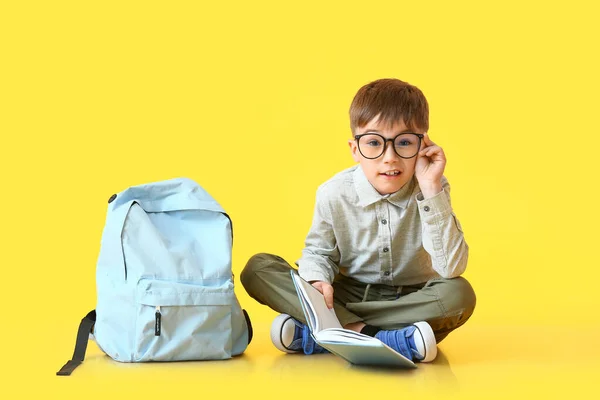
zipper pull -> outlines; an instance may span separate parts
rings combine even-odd
[[[156,306],[155,317],[155,336],[160,336],[161,334],[161,315],[160,306]]]

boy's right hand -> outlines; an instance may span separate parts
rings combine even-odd
[[[332,286],[332,285],[327,282],[321,281],[313,281],[315,282],[311,282],[312,286],[316,288],[318,291],[322,293],[325,299],[326,304],[329,309],[333,308],[333,294],[334,290]]]

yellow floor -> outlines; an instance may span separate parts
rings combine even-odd
[[[352,366],[330,354],[309,356],[281,354],[271,345],[268,335],[268,321],[255,321],[255,338],[244,355],[227,361],[139,364],[120,364],[103,355],[94,344],[90,344],[86,361],[69,377],[58,377],[53,374],[70,355],[73,338],[59,338],[57,346],[46,350],[49,357],[42,357],[36,365],[24,361],[37,378],[34,382],[26,374],[18,392],[65,398],[77,398],[91,387],[95,393],[83,397],[111,399],[121,398],[170,399],[246,398],[251,395],[255,398],[305,399],[310,398],[329,399],[346,398],[369,399],[380,398],[397,399],[408,393],[425,398],[510,398],[514,397],[565,398],[580,394],[588,398],[600,398],[600,327],[582,329],[568,326],[489,326],[470,322],[452,334],[440,345],[438,358],[432,364],[420,364],[417,370],[384,370]]]

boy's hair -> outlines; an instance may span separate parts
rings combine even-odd
[[[409,129],[421,128],[426,132],[429,128],[429,112],[428,103],[421,90],[414,86],[397,79],[380,79],[365,85],[359,89],[354,98],[349,110],[352,133],[355,134],[357,128],[363,127],[371,120],[379,115],[379,121],[389,128],[402,120]]]

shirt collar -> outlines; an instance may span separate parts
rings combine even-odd
[[[375,188],[370,183],[364,173],[364,172],[359,164],[353,173],[354,184],[359,200],[358,205],[364,207],[368,206],[382,200],[387,200],[394,205],[402,208],[406,208],[413,192],[415,183],[415,179],[414,176],[398,191],[391,194],[383,195],[379,194]]]

